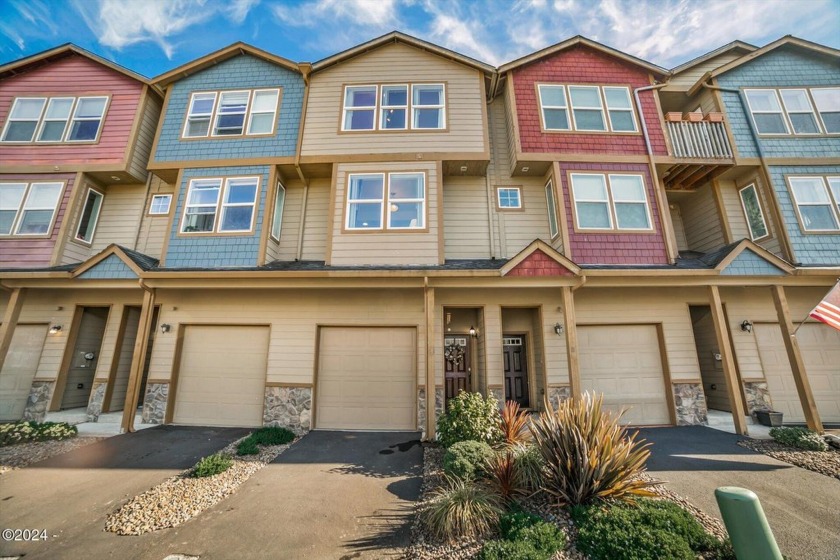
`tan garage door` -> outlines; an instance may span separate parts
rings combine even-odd
[[[269,335],[269,327],[233,326],[186,326],[184,336],[180,370],[178,374],[173,421],[178,424],[251,427],[262,425]]]
[[[671,423],[666,396],[659,341],[656,327],[652,325],[612,325],[608,326],[578,326],[581,384],[582,390],[603,393],[606,407],[612,410],[629,409],[623,418],[623,423],[637,425],[659,425]]]
[[[344,328],[330,327],[321,329],[317,388],[315,426],[320,429],[375,430],[416,430],[415,404],[416,352],[415,328]]]
[[[0,420],[5,421],[9,420],[16,421],[22,418],[25,405],[40,359],[47,332],[48,325],[17,325],[12,336],[11,345],[0,375]]]
[[[802,326],[797,333],[798,340],[807,374],[818,411],[823,422],[840,422],[840,332],[826,325],[809,323]],[[780,330],[778,324],[755,324],[754,330],[759,350],[760,359],[767,382],[774,409],[784,412],[784,422],[805,422],[804,413],[802,409]]]

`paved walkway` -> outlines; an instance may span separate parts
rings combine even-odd
[[[735,445],[741,437],[699,426],[691,427],[641,429],[641,436],[654,443],[648,466],[652,476],[668,482],[667,487],[681,495],[710,515],[721,517],[714,495],[715,488],[722,486],[736,486],[750,489],[758,495],[782,552],[793,560],[838,560],[840,554],[840,480],[799,468]]]

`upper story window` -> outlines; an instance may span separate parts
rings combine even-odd
[[[836,134],[840,133],[840,88],[786,88],[784,89],[745,89],[744,91],[755,128],[760,135],[803,135]]]
[[[739,190],[739,195],[745,215],[751,239],[756,240],[766,237],[769,233],[758,196],[758,192],[755,184],[752,183]]]
[[[621,174],[572,173],[570,177],[575,214],[576,228],[580,230],[600,230],[604,231],[621,230],[648,231],[652,230],[650,212],[643,178],[641,175]]]
[[[344,92],[341,131],[404,130],[442,130],[446,128],[446,115],[445,86],[441,84],[411,84],[345,86]]]
[[[63,183],[46,182],[42,183],[0,183],[0,235],[5,236],[13,235],[18,236],[44,236],[50,233],[64,187]]]
[[[801,176],[799,177],[788,177],[788,181],[802,229],[806,232],[840,232],[840,176]]]
[[[12,143],[28,143],[93,142],[97,140],[102,127],[102,122],[108,102],[108,96],[72,97],[48,97],[16,98],[9,113],[2,135],[2,141]]]
[[[636,119],[628,87],[548,84],[538,84],[538,91],[543,129],[547,131],[563,131],[633,133],[637,132]]]
[[[347,230],[406,230],[425,229],[426,204],[425,173],[396,172],[392,173],[353,174],[348,175],[347,206],[345,226]]]
[[[555,197],[553,188],[553,184],[550,180],[545,186],[545,192],[549,225],[550,236],[552,239],[559,234],[558,219]]]
[[[283,211],[285,202],[286,189],[279,181],[277,185],[277,190],[275,194],[274,210],[271,233],[271,237],[279,242],[281,231]]]
[[[94,235],[104,196],[103,194],[93,189],[88,189],[87,195],[80,220],[77,229],[75,239],[87,243],[91,243]]]
[[[149,211],[149,215],[168,215],[171,206],[172,194],[158,194],[153,196],[150,204]]]
[[[497,206],[499,210],[518,210],[523,208],[520,188],[516,187],[497,187]]]
[[[250,232],[253,228],[253,221],[260,177],[242,177],[221,179],[223,178],[191,179],[187,195],[181,229],[181,233],[235,233]]]
[[[182,135],[183,138],[195,138],[268,135],[273,133],[277,114],[280,95],[280,89],[260,89],[214,92],[196,92],[192,94]]]

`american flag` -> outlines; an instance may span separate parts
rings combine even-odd
[[[834,328],[840,331],[840,281],[832,288],[832,289],[810,313],[809,316]]]

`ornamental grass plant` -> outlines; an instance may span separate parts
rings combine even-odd
[[[433,536],[439,540],[451,542],[461,538],[473,538],[482,536],[497,527],[499,518],[504,511],[499,497],[483,486],[467,480],[447,476],[444,485],[433,491],[431,500],[421,512],[422,519]]]

